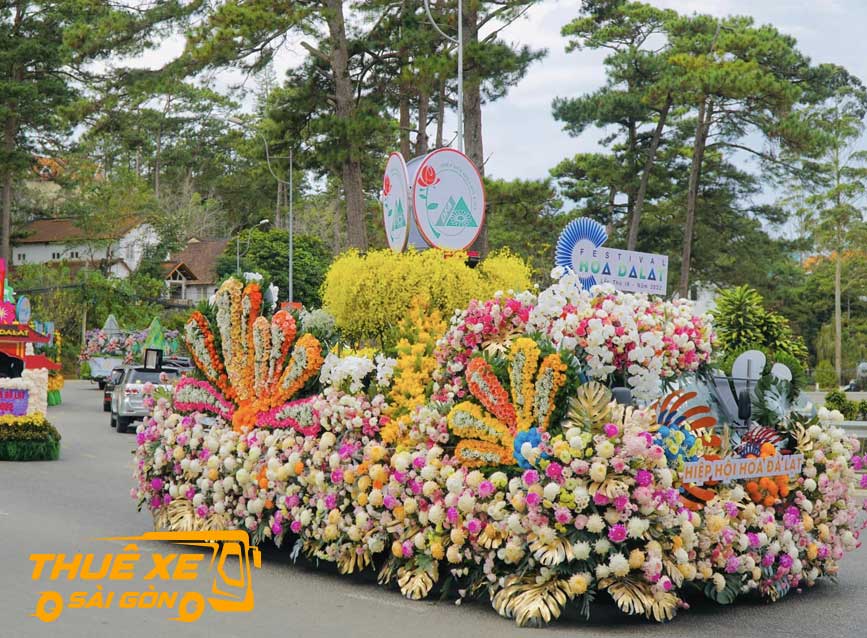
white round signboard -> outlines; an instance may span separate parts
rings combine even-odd
[[[389,155],[384,174],[382,191],[383,221],[389,247],[399,253],[405,249],[409,232],[410,206],[410,192],[406,166],[403,156],[398,152],[394,152]]]
[[[442,148],[427,154],[414,174],[412,193],[413,209],[418,229],[429,245],[446,250],[465,250],[471,246],[481,231],[485,216],[485,194],[481,177],[475,166],[466,155],[454,149]]]

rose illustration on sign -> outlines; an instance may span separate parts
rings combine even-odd
[[[424,166],[420,172],[417,181],[422,190],[419,194],[419,198],[424,200],[427,211],[435,210],[439,205],[435,202],[429,202],[429,188],[434,185],[438,184],[441,180],[437,177],[435,169],[431,166]],[[433,226],[431,229],[438,239],[441,235]]]
[[[383,185],[383,195],[387,197],[391,191],[391,181],[388,175],[387,174],[384,178]]]

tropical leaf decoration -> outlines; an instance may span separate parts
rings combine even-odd
[[[573,427],[593,432],[600,431],[603,426],[611,420],[612,414],[611,403],[613,398],[610,390],[604,385],[596,381],[591,381],[582,385],[577,389],[576,396],[569,399],[569,408],[564,421],[564,428]]]
[[[717,589],[713,581],[709,581],[704,588],[704,594],[710,599],[722,605],[733,604],[741,592],[744,575],[740,574],[725,574],[725,586],[720,590]]]
[[[690,402],[697,397],[697,392],[678,390],[663,397],[656,407],[657,417],[657,428],[655,441],[662,446],[670,465],[674,467],[682,467],[683,463],[690,462],[703,458],[709,460],[716,460],[720,458],[720,452],[723,446],[723,440],[715,431],[717,422],[708,405],[689,406]],[[702,510],[705,504],[716,496],[715,482],[707,482],[704,487],[685,482],[681,487],[681,501],[684,506],[694,511]]]
[[[665,592],[654,594],[649,584],[645,581],[627,576],[623,578],[615,578],[611,577],[603,579],[599,582],[599,588],[607,590],[621,611],[630,615],[645,615],[648,619],[652,618],[659,622],[673,619],[680,601],[677,596],[669,592]]]
[[[237,279],[230,278],[221,285],[214,298],[220,347],[216,348],[216,338],[208,319],[196,311],[185,326],[185,340],[194,362],[211,385],[210,389],[201,388],[202,392],[209,395],[202,403],[211,404],[213,409],[204,404],[199,410],[224,417],[230,413],[235,431],[244,431],[253,427],[289,427],[296,412],[287,404],[322,367],[321,346],[315,337],[307,333],[296,340],[296,322],[288,311],[280,310],[269,320],[261,314],[262,294],[258,284],[252,281],[245,286]],[[192,388],[181,386],[187,394],[182,397],[190,404]]]
[[[504,586],[495,593],[491,600],[493,608],[502,616],[514,619],[519,626],[540,627],[559,617],[563,609],[572,596],[568,580],[554,578],[538,584],[535,575],[512,575],[505,579]]]
[[[447,417],[450,433],[459,440],[454,455],[464,466],[475,467],[516,464],[515,450],[520,442],[522,433],[537,433],[546,431],[552,414],[556,406],[555,398],[566,382],[566,365],[557,353],[543,356],[537,344],[530,338],[518,338],[511,343],[508,355],[508,373],[510,392],[504,388],[490,363],[482,357],[471,359],[466,372],[467,386],[473,399],[460,402],[451,409]]]
[[[555,536],[550,540],[544,540],[536,535],[531,533],[528,538],[530,542],[529,548],[536,560],[545,567],[552,567],[573,560],[574,556],[572,545],[568,538],[564,536]]]
[[[400,567],[397,572],[397,577],[398,585],[402,594],[406,597],[413,600],[419,600],[425,598],[429,593],[438,579],[438,561],[431,561],[426,565],[417,565],[413,568],[406,566]]]

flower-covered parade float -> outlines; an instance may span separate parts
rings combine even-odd
[[[259,285],[230,279],[217,292],[210,319],[196,312],[186,326],[185,341],[201,374],[178,382],[171,395],[153,395],[153,415],[137,429],[135,498],[152,512],[157,526],[170,529],[242,529],[257,543],[272,542],[312,558],[335,563],[341,574],[375,570],[382,585],[394,583],[407,598],[422,599],[436,590],[464,599],[487,598],[497,612],[523,626],[549,623],[569,608],[588,617],[593,600],[608,595],[623,612],[665,622],[685,607],[689,589],[723,605],[749,594],[773,601],[836,574],[845,553],[858,547],[863,522],[854,492],[865,459],[829,412],[818,414],[797,402],[788,380],[770,376],[758,395],[755,420],[728,423],[712,392],[713,329],[709,316],[695,316],[690,302],[621,292],[602,285],[585,291],[575,275],[558,271],[553,285],[538,293],[503,294],[471,303],[446,322],[420,299],[398,328],[400,336],[393,352],[329,351],[286,310],[264,317]],[[708,473],[718,464],[722,477]]]

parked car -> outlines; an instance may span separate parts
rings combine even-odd
[[[111,412],[111,404],[113,391],[115,387],[120,381],[125,371],[125,367],[115,367],[106,379],[105,386],[103,390],[103,407],[104,411]]]
[[[178,370],[180,374],[189,373],[193,372],[195,368],[190,359],[185,357],[174,356],[163,360],[162,365],[164,369],[172,368]]]
[[[122,433],[126,432],[133,421],[142,420],[149,414],[149,409],[144,404],[144,387],[145,383],[151,383],[158,387],[169,387],[161,384],[161,375],[166,374],[170,381],[179,378],[180,372],[175,368],[167,367],[159,371],[148,370],[137,365],[126,369],[120,381],[115,387],[112,395],[111,410],[111,426],[116,428],[118,432]]]

